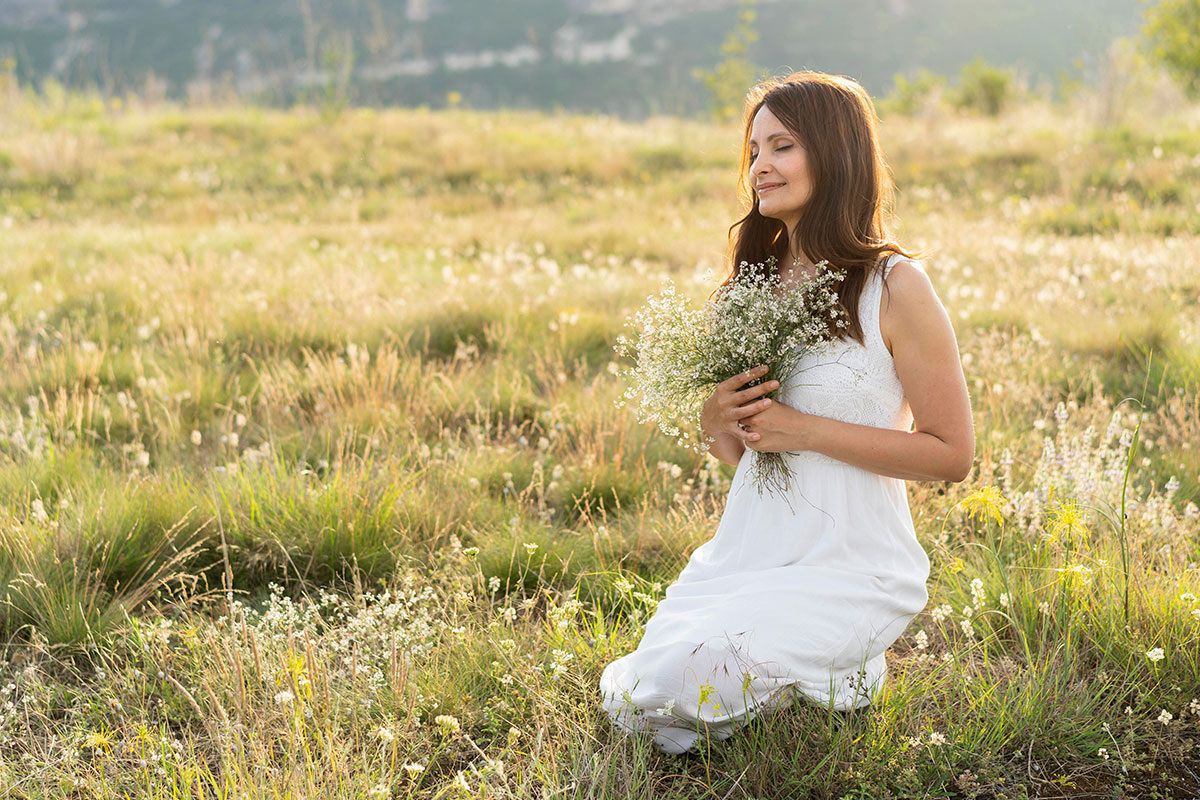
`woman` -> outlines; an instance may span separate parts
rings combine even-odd
[[[785,280],[810,277],[822,259],[847,273],[838,294],[850,322],[832,343],[806,353],[776,400],[763,397],[777,382],[746,388],[766,367],[757,368],[720,384],[704,407],[701,423],[715,457],[738,467],[714,538],[697,548],[649,622],[637,650],[607,666],[600,680],[605,709],[620,730],[653,730],[656,745],[668,754],[694,750],[703,735],[724,739],[762,710],[786,706],[794,694],[843,712],[871,704],[886,678],[885,652],[927,602],[928,557],[915,537],[904,480],[962,481],[974,460],[974,436],[969,398],[952,324],[923,269],[883,229],[891,198],[890,174],[879,146],[875,108],[865,90],[852,79],[804,71],[756,86],[748,96],[739,190],[750,211],[730,229],[731,279],[742,262],[758,263],[773,255]],[[756,452],[784,452],[793,473],[789,498],[747,488]]]

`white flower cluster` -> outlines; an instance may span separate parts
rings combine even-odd
[[[1006,501],[1004,511],[1018,527],[1031,537],[1039,536],[1047,521],[1045,516],[1052,494],[1056,504],[1072,498],[1085,508],[1085,522],[1092,525],[1100,521],[1092,507],[1119,509],[1124,488],[1129,529],[1153,531],[1156,538],[1182,544],[1187,541],[1189,508],[1179,515],[1172,498],[1178,487],[1178,480],[1169,481],[1161,493],[1136,484],[1137,470],[1132,470],[1126,487],[1126,472],[1137,416],[1114,408],[1103,436],[1097,437],[1096,427],[1089,425],[1081,431],[1070,423],[1075,404],[1059,403],[1054,412],[1057,431],[1054,437],[1043,436],[1041,456],[1034,466],[1031,482],[1013,475],[1013,456],[1006,450],[1000,460],[1000,474],[994,478]],[[993,478],[990,468],[980,475],[981,483],[990,483]]]
[[[749,385],[775,379],[784,385],[807,350],[831,339],[831,331],[848,325],[834,286],[846,273],[829,269],[826,261],[819,262],[815,276],[805,281],[782,281],[772,258],[761,264],[742,263],[736,277],[719,288],[705,307],[697,308],[670,283],[636,312],[632,322],[638,333],[634,341],[622,334],[614,348],[620,356],[634,359],[634,366],[619,373],[630,382],[623,399],[636,403],[639,422],[654,421],[663,432],[702,452],[709,445],[699,436],[695,442],[689,429],[698,429],[701,409],[717,384],[761,364],[769,366],[769,372]],[[784,467],[781,454],[760,454],[759,466],[779,465],[755,471],[760,488],[766,479],[774,489],[781,487],[781,481],[768,479]]]

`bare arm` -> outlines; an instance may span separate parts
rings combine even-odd
[[[890,294],[887,309],[893,361],[914,417],[914,431],[908,432],[847,423],[797,411],[778,403],[770,403],[764,411],[742,420],[749,430],[763,434],[761,438],[745,445],[761,451],[812,450],[877,473],[908,480],[937,480],[960,481],[969,475],[974,459],[974,434],[969,397],[951,321],[923,270],[907,262],[899,262],[891,271],[888,283]]]

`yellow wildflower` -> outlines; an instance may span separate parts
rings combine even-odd
[[[987,486],[973,492],[961,502],[960,507],[970,515],[984,521],[992,519],[998,524],[1003,523],[1003,513],[1004,497],[996,486]]]
[[[1066,546],[1072,547],[1086,543],[1088,535],[1084,512],[1074,500],[1060,504],[1050,521],[1049,539],[1053,543],[1065,540]]]
[[[94,732],[89,734],[83,741],[81,746],[86,749],[90,749],[97,752],[109,752],[112,748],[112,739],[106,732]]]

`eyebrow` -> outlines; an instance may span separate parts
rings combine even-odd
[[[770,141],[773,139],[780,137],[789,137],[792,135],[790,133],[785,131],[781,131],[772,134],[766,137],[766,141]],[[752,137],[749,143],[752,145],[758,143]]]

